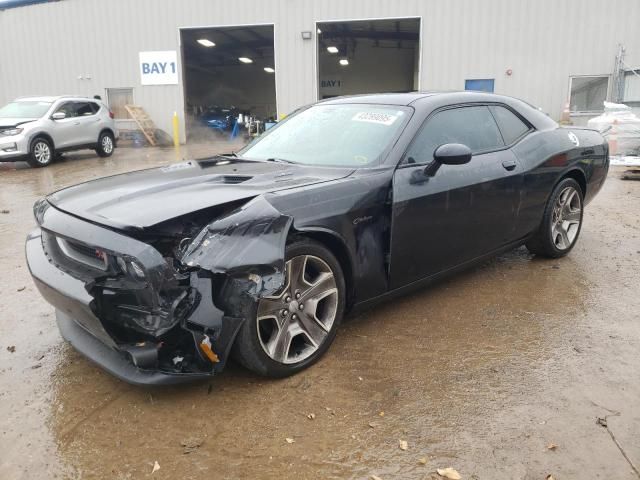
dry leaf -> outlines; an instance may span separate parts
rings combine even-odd
[[[384,411],[380,411],[379,414],[380,417],[384,417],[385,414]]]
[[[427,458],[425,457],[423,457],[419,459],[419,463],[422,465],[426,465],[428,462]]]
[[[296,441],[292,438],[288,437],[285,439],[288,444],[291,444],[295,442]]]
[[[442,469],[437,469],[437,471],[438,475],[451,480],[459,480],[462,478],[460,474],[454,469],[450,467]]]
[[[315,417],[316,417],[314,413],[309,413],[307,416],[307,418],[311,420],[315,419]]]
[[[381,477],[372,474],[370,477],[371,480],[382,480]]]
[[[546,480],[555,480],[553,476],[550,474],[546,476],[545,479]]]
[[[408,449],[408,445],[407,441],[403,440],[399,440],[399,448],[404,451],[405,451]]]
[[[159,470],[160,468],[159,462],[155,461],[153,467],[151,474],[152,472],[152,474]]]
[[[358,379],[359,381],[363,381],[363,377],[359,376]]]
[[[371,428],[375,428],[376,426],[377,425],[372,422],[369,422],[368,425]]]
[[[557,445],[553,443],[549,443],[547,446],[547,449],[550,450],[555,450],[557,447]]]

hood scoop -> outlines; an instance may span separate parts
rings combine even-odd
[[[234,184],[232,185],[243,183],[253,178],[253,176],[243,175],[221,175],[213,178],[206,183],[225,184]]]

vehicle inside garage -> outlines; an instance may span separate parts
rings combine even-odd
[[[273,25],[268,25],[181,29],[186,128],[187,137],[192,140],[218,138],[233,138],[259,132],[276,119],[276,100]]]
[[[342,95],[387,92],[405,92],[419,89],[420,28],[420,19],[396,19],[332,22],[317,23],[318,47],[318,99],[324,99]]]

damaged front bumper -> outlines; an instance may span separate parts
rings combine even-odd
[[[121,379],[134,384],[169,384],[209,377],[222,370],[229,356],[231,345],[244,319],[228,316],[212,303],[214,275],[197,267],[185,272],[176,271],[170,261],[150,245],[106,228],[84,221],[46,205],[37,220],[42,225],[28,236],[26,244],[27,263],[36,285],[44,298],[56,308],[57,321],[62,335],[79,351],[97,364]],[[124,258],[136,263],[135,274],[128,276],[118,269],[116,258]]]
[[[117,230],[94,224],[59,210],[43,199],[35,204],[34,213],[40,227],[27,236],[26,257],[32,276],[43,297],[56,308],[57,321],[62,334],[76,349],[119,378],[134,384],[163,384],[178,383],[219,373],[227,362],[234,339],[246,319],[254,318],[259,298],[273,294],[284,286],[284,249],[293,218],[281,214],[261,195],[205,224],[194,238],[182,238],[176,249],[154,248],[154,242],[147,243]],[[179,247],[187,239],[184,249]]]

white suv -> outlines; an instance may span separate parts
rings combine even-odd
[[[49,165],[59,153],[70,150],[85,149],[94,149],[101,158],[110,156],[116,146],[118,135],[113,114],[100,100],[78,97],[63,96],[59,97],[36,97],[20,98],[0,108],[0,162],[25,160],[33,167],[41,167]]]

